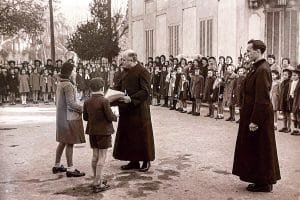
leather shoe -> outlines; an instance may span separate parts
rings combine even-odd
[[[251,192],[271,192],[273,189],[273,185],[271,184],[265,184],[261,185],[257,184],[249,184],[247,188],[246,189]]]
[[[138,170],[141,172],[146,172],[150,169],[151,163],[150,165],[150,161],[144,161],[141,168]]]
[[[136,169],[140,169],[140,165],[139,162],[130,162],[126,165],[121,166],[121,170],[129,170]]]
[[[80,171],[76,169],[73,171],[66,171],[66,176],[69,177],[80,177],[85,176],[85,173],[84,172],[80,172]]]

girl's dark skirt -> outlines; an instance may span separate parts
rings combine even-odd
[[[112,147],[112,139],[111,135],[91,135],[89,136],[90,140],[90,144],[91,148],[103,149],[107,149],[111,147]]]

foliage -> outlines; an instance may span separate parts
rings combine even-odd
[[[23,31],[28,34],[36,34],[44,30],[43,25],[44,21],[43,19],[44,11],[45,7],[41,3],[36,0],[13,0],[15,1],[7,0],[1,0],[0,7],[0,35],[5,35],[12,36],[16,34],[20,31]]]
[[[123,20],[124,16],[119,13],[115,14],[112,18],[109,13],[110,5],[109,6],[110,1],[94,0],[90,6],[91,15],[93,19],[92,20],[78,26],[77,29],[68,40],[68,49],[73,51],[77,53],[80,59],[85,60],[99,60],[103,57],[107,58],[111,62],[113,57],[117,56],[120,51],[119,43],[119,39],[125,34],[128,29],[128,25]]]

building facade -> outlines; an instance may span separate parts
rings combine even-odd
[[[278,61],[286,57],[290,58],[294,65],[300,63],[300,47],[299,43],[300,29],[300,0],[129,0],[129,44],[131,48],[137,52],[139,60],[144,61],[150,56],[165,55],[172,55],[176,56],[180,54],[191,58],[199,54],[205,56],[231,56],[237,60],[238,56],[246,51],[247,41],[250,39],[259,39],[264,41],[267,45],[267,53],[275,55]]]

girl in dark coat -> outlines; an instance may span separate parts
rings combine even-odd
[[[192,77],[191,96],[192,99],[195,99],[195,108],[194,113],[191,114],[195,116],[200,116],[201,103],[202,97],[203,99],[204,87],[204,77],[200,74],[200,70],[199,68],[195,68],[195,75]]]
[[[293,100],[292,110],[293,116],[294,129],[291,134],[291,135],[295,135],[299,136],[300,134],[299,130],[300,126],[300,79],[299,81],[300,73],[300,65],[298,65],[298,68],[292,72],[292,78],[293,82],[291,84],[291,89],[290,93],[291,97]]]
[[[31,73],[30,77],[30,81],[29,81],[33,97],[33,103],[36,104],[38,103],[38,94],[40,90],[40,73],[39,75],[38,70],[39,69],[35,68],[33,69],[33,73]]]
[[[240,112],[240,108],[242,99],[241,90],[241,86],[242,86],[246,76],[246,69],[244,67],[240,67],[238,70],[238,77],[235,82],[234,89],[234,97],[235,101],[234,99],[236,105],[239,109],[239,114]],[[236,123],[239,123],[239,120],[237,120]]]
[[[186,75],[187,74],[183,73],[181,74],[181,78],[178,89],[178,94],[177,92],[179,99],[178,97],[179,101],[179,108],[181,111],[181,113],[187,113],[187,102],[186,102],[188,99],[188,94],[189,86],[188,81],[186,77]]]
[[[273,106],[274,116],[274,127],[276,131],[277,129],[278,113],[277,113],[279,109],[280,90],[280,75],[278,71],[276,70],[272,70],[272,87],[270,92],[271,100]]]
[[[208,103],[209,105],[209,111],[207,115],[205,115],[205,117],[209,117],[213,118],[214,116],[214,112],[213,95],[213,84],[215,80],[214,74],[213,70],[208,70],[207,76],[205,81],[204,94],[204,101]]]
[[[160,87],[159,91],[160,89],[160,94],[164,100],[164,102],[163,107],[168,107],[168,102],[167,87],[166,79],[167,75],[168,74],[167,69],[165,65],[163,65],[162,68],[162,70],[160,74]]]
[[[19,75],[15,74],[15,70],[12,68],[10,71],[10,72],[7,77],[7,79],[10,95],[10,103],[11,105],[15,105],[16,103],[15,104],[16,98],[16,94],[18,91],[19,83],[18,76]]]
[[[291,120],[292,104],[290,96],[290,89],[292,72],[288,69],[284,69],[283,71],[282,78],[283,80],[280,86],[280,90],[279,107],[280,111],[282,111],[284,126],[283,128],[278,131],[287,133],[291,132]]]
[[[159,67],[157,66],[155,66],[154,73],[152,78],[153,92],[153,97],[156,97],[156,102],[155,106],[159,106],[160,104],[160,74]]]

